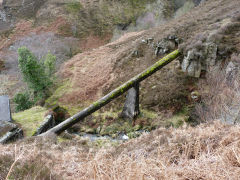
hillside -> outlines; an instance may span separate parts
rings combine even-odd
[[[34,122],[30,119],[35,119],[34,127],[42,122],[44,117],[41,115],[47,113],[48,109],[56,105],[59,105],[67,110],[71,116],[100,97],[147,67],[151,65],[164,54],[154,56],[157,46],[156,42],[165,36],[157,38],[150,44],[139,43],[145,39],[151,38],[154,33],[148,36],[144,31],[138,33],[134,32],[127,34],[126,33],[133,31],[138,31],[153,28],[158,26],[185,13],[195,6],[199,5],[199,1],[183,1],[179,2],[171,1],[111,1],[86,1],[76,2],[68,1],[56,2],[51,0],[37,2],[29,0],[22,4],[14,1],[3,1],[1,11],[2,21],[0,21],[2,29],[1,37],[0,58],[5,67],[1,72],[1,95],[7,94],[11,99],[12,112],[15,112],[16,103],[13,103],[14,96],[18,93],[25,92],[28,88],[21,75],[18,66],[18,58],[17,49],[25,45],[38,59],[42,59],[49,52],[56,56],[56,69],[58,69],[56,85],[52,91],[52,96],[45,100],[45,113],[39,112],[40,116],[36,119],[36,108],[31,111],[13,115],[14,120],[18,123],[23,126],[24,131],[33,125],[24,122]],[[158,123],[151,123],[152,117],[156,117],[162,109],[161,105],[169,105],[170,113],[181,110],[180,106],[186,103],[186,99],[188,94],[186,84],[191,84],[188,77],[184,75],[180,75],[171,70],[168,75],[170,83],[161,78],[157,80],[161,84],[150,83],[157,81],[154,77],[149,81],[152,91],[147,91],[144,83],[141,93],[144,116],[137,124],[144,124],[149,130],[160,124]],[[121,110],[120,106],[123,106],[124,97],[116,101],[117,104],[103,111],[110,115],[109,119],[116,118]],[[105,117],[104,113],[94,115],[93,121],[97,121],[93,128],[88,122],[84,123],[87,129],[93,129],[90,131],[96,131],[97,127],[104,125]],[[169,90],[168,86],[179,88],[179,94]],[[174,49],[172,42],[165,42],[166,46]],[[178,99],[177,105],[171,106],[173,99]],[[168,92],[168,96],[157,97],[159,94]],[[122,34],[126,34],[120,39],[114,42],[110,42],[121,36]],[[173,68],[180,66],[177,61]],[[20,9],[17,11],[11,7],[16,7]],[[110,44],[100,47],[98,47],[109,42]],[[41,101],[35,105],[42,105]],[[137,68],[132,69],[136,64],[137,62]],[[71,67],[74,63],[76,68]],[[80,62],[79,59],[86,59]],[[128,61],[131,60],[130,67]],[[161,88],[155,88],[159,86],[160,84]],[[146,95],[145,92],[151,92]],[[75,82],[71,81],[75,78]],[[152,94],[156,94],[155,98]]]
[[[114,1],[106,0],[82,0],[78,1],[62,0],[28,0],[21,2],[14,0],[0,0],[0,95],[9,95],[11,103],[13,122],[22,130],[24,138],[4,145],[0,145],[0,179],[70,179],[239,179],[240,151],[239,141],[240,103],[239,93],[240,83],[240,0],[183,0],[179,1],[155,0],[148,1],[130,0]],[[32,136],[44,119],[50,115],[55,119],[53,126],[80,111],[178,48],[181,55],[175,60],[140,83],[140,115],[133,119],[124,119],[121,115],[127,94],[121,96],[65,131],[59,136],[52,134],[41,136]],[[21,72],[19,47],[26,46],[36,58],[36,62],[44,65],[48,53],[56,59],[55,71],[51,76],[53,82],[45,95],[39,98],[23,111],[17,112],[16,93],[29,92],[31,101],[38,92],[32,91]]]

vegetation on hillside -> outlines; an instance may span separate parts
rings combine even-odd
[[[72,52],[70,48],[71,59],[56,68],[56,58],[53,54],[49,53],[38,58],[25,47],[19,48],[19,67],[24,81],[27,85],[27,90],[19,93],[14,97],[19,113],[13,113],[13,121],[23,129],[25,138],[16,142],[0,146],[0,179],[107,179],[191,179],[195,180],[204,179],[240,179],[240,113],[239,109],[240,105],[240,25],[239,0],[211,0],[204,3],[190,12],[159,27],[145,31],[129,33],[117,40],[104,46],[72,56]],[[58,12],[55,8],[51,12],[63,15],[51,28],[62,38],[66,36],[74,36],[80,39],[92,33],[102,37],[109,33],[111,34],[114,27],[125,28],[131,24],[137,23],[137,18],[146,13],[150,1],[144,0],[125,0],[77,1],[73,0],[57,4]],[[94,101],[156,62],[163,54],[180,48],[181,54],[178,60],[173,62],[140,84],[140,116],[131,121],[119,118],[125,99],[124,95],[72,127],[58,136],[54,134],[48,134],[44,136],[31,137],[44,118],[49,112],[57,116],[49,107],[65,108],[64,112],[73,115]],[[180,69],[185,57],[189,58],[188,66],[195,63],[193,68],[200,66],[200,78],[190,77]],[[175,15],[181,15],[194,6],[193,1],[181,0],[180,4],[187,2],[185,6],[168,8],[164,14],[168,17],[172,8],[180,9]],[[4,85],[9,82],[1,78],[9,67],[9,62],[3,58],[0,62],[0,82]],[[128,136],[129,140],[125,141],[117,138],[119,134]],[[57,70],[61,81],[55,86]],[[92,141],[87,135],[92,135],[100,139]],[[21,30],[17,29],[18,33],[28,32],[24,26]],[[44,35],[43,30],[38,29],[35,33]],[[36,18],[41,17],[43,11],[39,11]],[[97,44],[97,40],[93,38],[90,43]],[[9,41],[9,51],[14,48]],[[33,106],[45,103],[45,107]],[[162,54],[155,53],[160,49]],[[214,44],[213,49],[207,47]],[[5,63],[1,70],[1,62]],[[47,102],[39,102],[40,98]],[[61,120],[69,118],[65,115]],[[166,0],[157,2],[171,2]],[[55,53],[61,50],[56,49]]]
[[[49,96],[50,88],[52,87],[54,78],[52,74],[56,71],[55,70],[56,57],[49,53],[46,56],[42,62],[35,57],[26,47],[22,47],[18,49],[19,59],[18,59],[20,71],[21,71],[23,78],[24,81],[28,86],[29,91],[28,91],[21,93],[16,94],[14,98],[14,102],[18,105],[16,107],[16,111],[19,111],[27,109],[31,107],[36,102]]]

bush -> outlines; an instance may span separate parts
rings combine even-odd
[[[18,58],[19,63],[19,67],[23,76],[24,81],[27,83],[28,87],[34,91],[34,95],[36,96],[40,96],[41,97],[46,96],[47,92],[48,92],[49,88],[52,84],[52,82],[50,78],[46,72],[45,73],[45,68],[43,64],[41,64],[33,54],[25,47],[22,47],[18,49],[19,59]],[[52,71],[50,65],[52,66],[52,62],[51,64],[53,58],[51,56],[50,60],[48,60],[46,64],[49,66],[48,72]]]
[[[56,56],[55,56],[50,53],[48,53],[45,58],[44,63],[45,71],[48,77],[51,78],[53,75],[56,69],[55,70],[56,62]]]
[[[16,108],[16,112],[22,111],[28,109],[32,107],[34,103],[31,99],[30,101],[30,97],[29,93],[25,92],[26,93],[19,93],[15,95],[13,100],[15,101],[13,102],[17,104]]]
[[[71,2],[67,4],[66,5],[66,10],[70,13],[77,14],[82,8],[82,6],[80,2]]]
[[[200,93],[202,97],[201,103],[196,106],[196,114],[200,119],[200,120],[204,122],[209,121],[219,120],[225,123],[232,124],[240,123],[240,90],[239,92],[240,86],[240,56],[233,54],[230,62],[223,67],[222,68],[222,64],[213,68],[209,72],[206,77],[206,81],[201,81],[199,85],[200,89]]]
[[[19,59],[18,58],[19,63],[19,67],[21,72],[23,76],[23,80],[27,83],[28,87],[31,92],[32,96],[28,93],[27,92],[23,93],[19,93],[15,95],[14,100],[14,101],[17,105],[16,110],[17,112],[20,111],[28,109],[33,106],[35,102],[39,101],[46,98],[49,94],[49,90],[50,88],[53,84],[53,79],[54,81],[53,75],[55,71],[56,57],[50,53],[47,54],[44,58],[42,62],[37,59],[26,47],[22,47],[18,49]]]

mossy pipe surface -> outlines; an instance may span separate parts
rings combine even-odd
[[[111,101],[124,93],[131,88],[136,84],[142,81],[153,74],[160,69],[178,57],[180,54],[179,50],[176,50],[161,59],[141,73],[131,79],[122,85],[112,91],[111,92],[92,104],[91,105],[80,112],[71,117],[54,127],[50,129],[42,135],[46,134],[47,133],[54,133],[59,134],[73,125],[99,109],[110,102]]]

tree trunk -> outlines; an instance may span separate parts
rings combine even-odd
[[[144,71],[131,79],[108,94],[86,108],[82,111],[69,118],[41,135],[43,135],[47,133],[54,133],[59,134],[73,125],[82,120],[87,116],[91,114],[110,102],[124,93],[134,86],[153,74],[160,69],[178,57],[180,54],[179,50],[176,50],[166,56]]]

